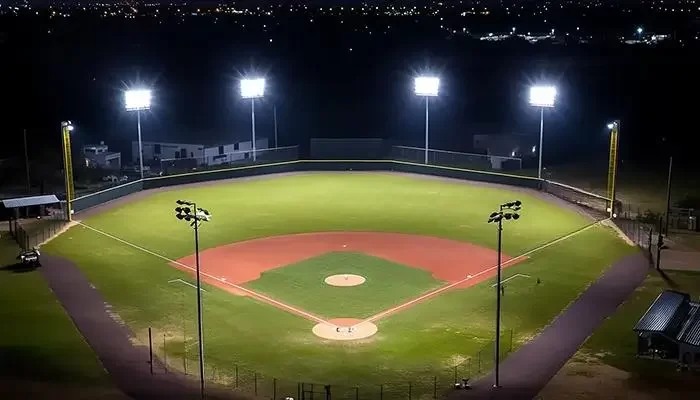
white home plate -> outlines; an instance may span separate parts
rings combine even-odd
[[[347,287],[360,285],[367,281],[365,277],[359,275],[349,274],[339,274],[326,277],[324,281],[327,284],[333,286]]]

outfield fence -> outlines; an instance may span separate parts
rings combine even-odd
[[[170,158],[160,160],[160,171],[162,175],[182,174],[192,172],[229,168],[231,167],[275,162],[297,160],[299,157],[299,146],[291,146],[260,149],[256,149],[254,153],[252,149],[241,150],[213,155],[204,155],[200,157]]]
[[[350,400],[371,399],[381,400],[432,399],[445,398],[450,392],[455,390],[455,385],[490,373],[494,369],[495,342],[491,341],[475,352],[463,356],[453,365],[444,368],[416,367],[416,374],[406,374],[399,379],[378,383],[354,382],[350,383],[341,381],[341,377],[335,382],[309,382],[261,372],[250,366],[228,359],[220,352],[205,350],[205,382],[210,390],[219,392],[223,389],[261,398],[276,400],[288,397],[305,400],[318,399]],[[148,328],[148,344],[153,357],[143,361],[151,363],[153,374],[175,373],[187,375],[199,380],[199,359],[198,344],[196,340],[188,339],[183,328],[183,337],[173,336],[172,330],[160,330],[156,328]],[[501,336],[500,359],[505,359],[514,349],[514,334],[512,330],[505,330]],[[195,332],[193,324],[189,330],[190,334]]]
[[[432,149],[428,149],[428,164],[433,165],[445,166],[488,171],[516,171],[522,169],[522,159],[514,157],[508,157],[469,153]],[[389,158],[396,160],[420,163],[425,163],[425,148],[402,146],[392,146]]]

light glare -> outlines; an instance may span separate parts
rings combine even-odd
[[[151,90],[145,89],[137,89],[135,90],[127,90],[125,93],[125,107],[127,111],[144,110],[150,109],[151,105],[152,94]]]
[[[530,88],[530,98],[529,100],[531,105],[539,107],[553,107],[556,99],[557,91],[554,86],[534,86]]]
[[[265,78],[257,78],[255,79],[242,79],[240,85],[240,90],[242,98],[260,98],[264,96],[265,84]]]
[[[415,77],[415,94],[419,96],[429,96],[433,97],[438,96],[439,84],[439,78],[435,77]]]

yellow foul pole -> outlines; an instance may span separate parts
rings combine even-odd
[[[73,127],[69,120],[61,123],[62,140],[63,148],[63,156],[65,181],[66,201],[66,219],[70,222],[72,219],[72,202],[74,198],[74,187],[72,163],[70,132],[72,131]]]

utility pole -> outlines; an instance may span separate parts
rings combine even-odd
[[[25,164],[26,168],[27,188],[27,194],[31,194],[30,168],[28,158],[27,134],[28,133],[26,129],[23,130],[24,148]]]

